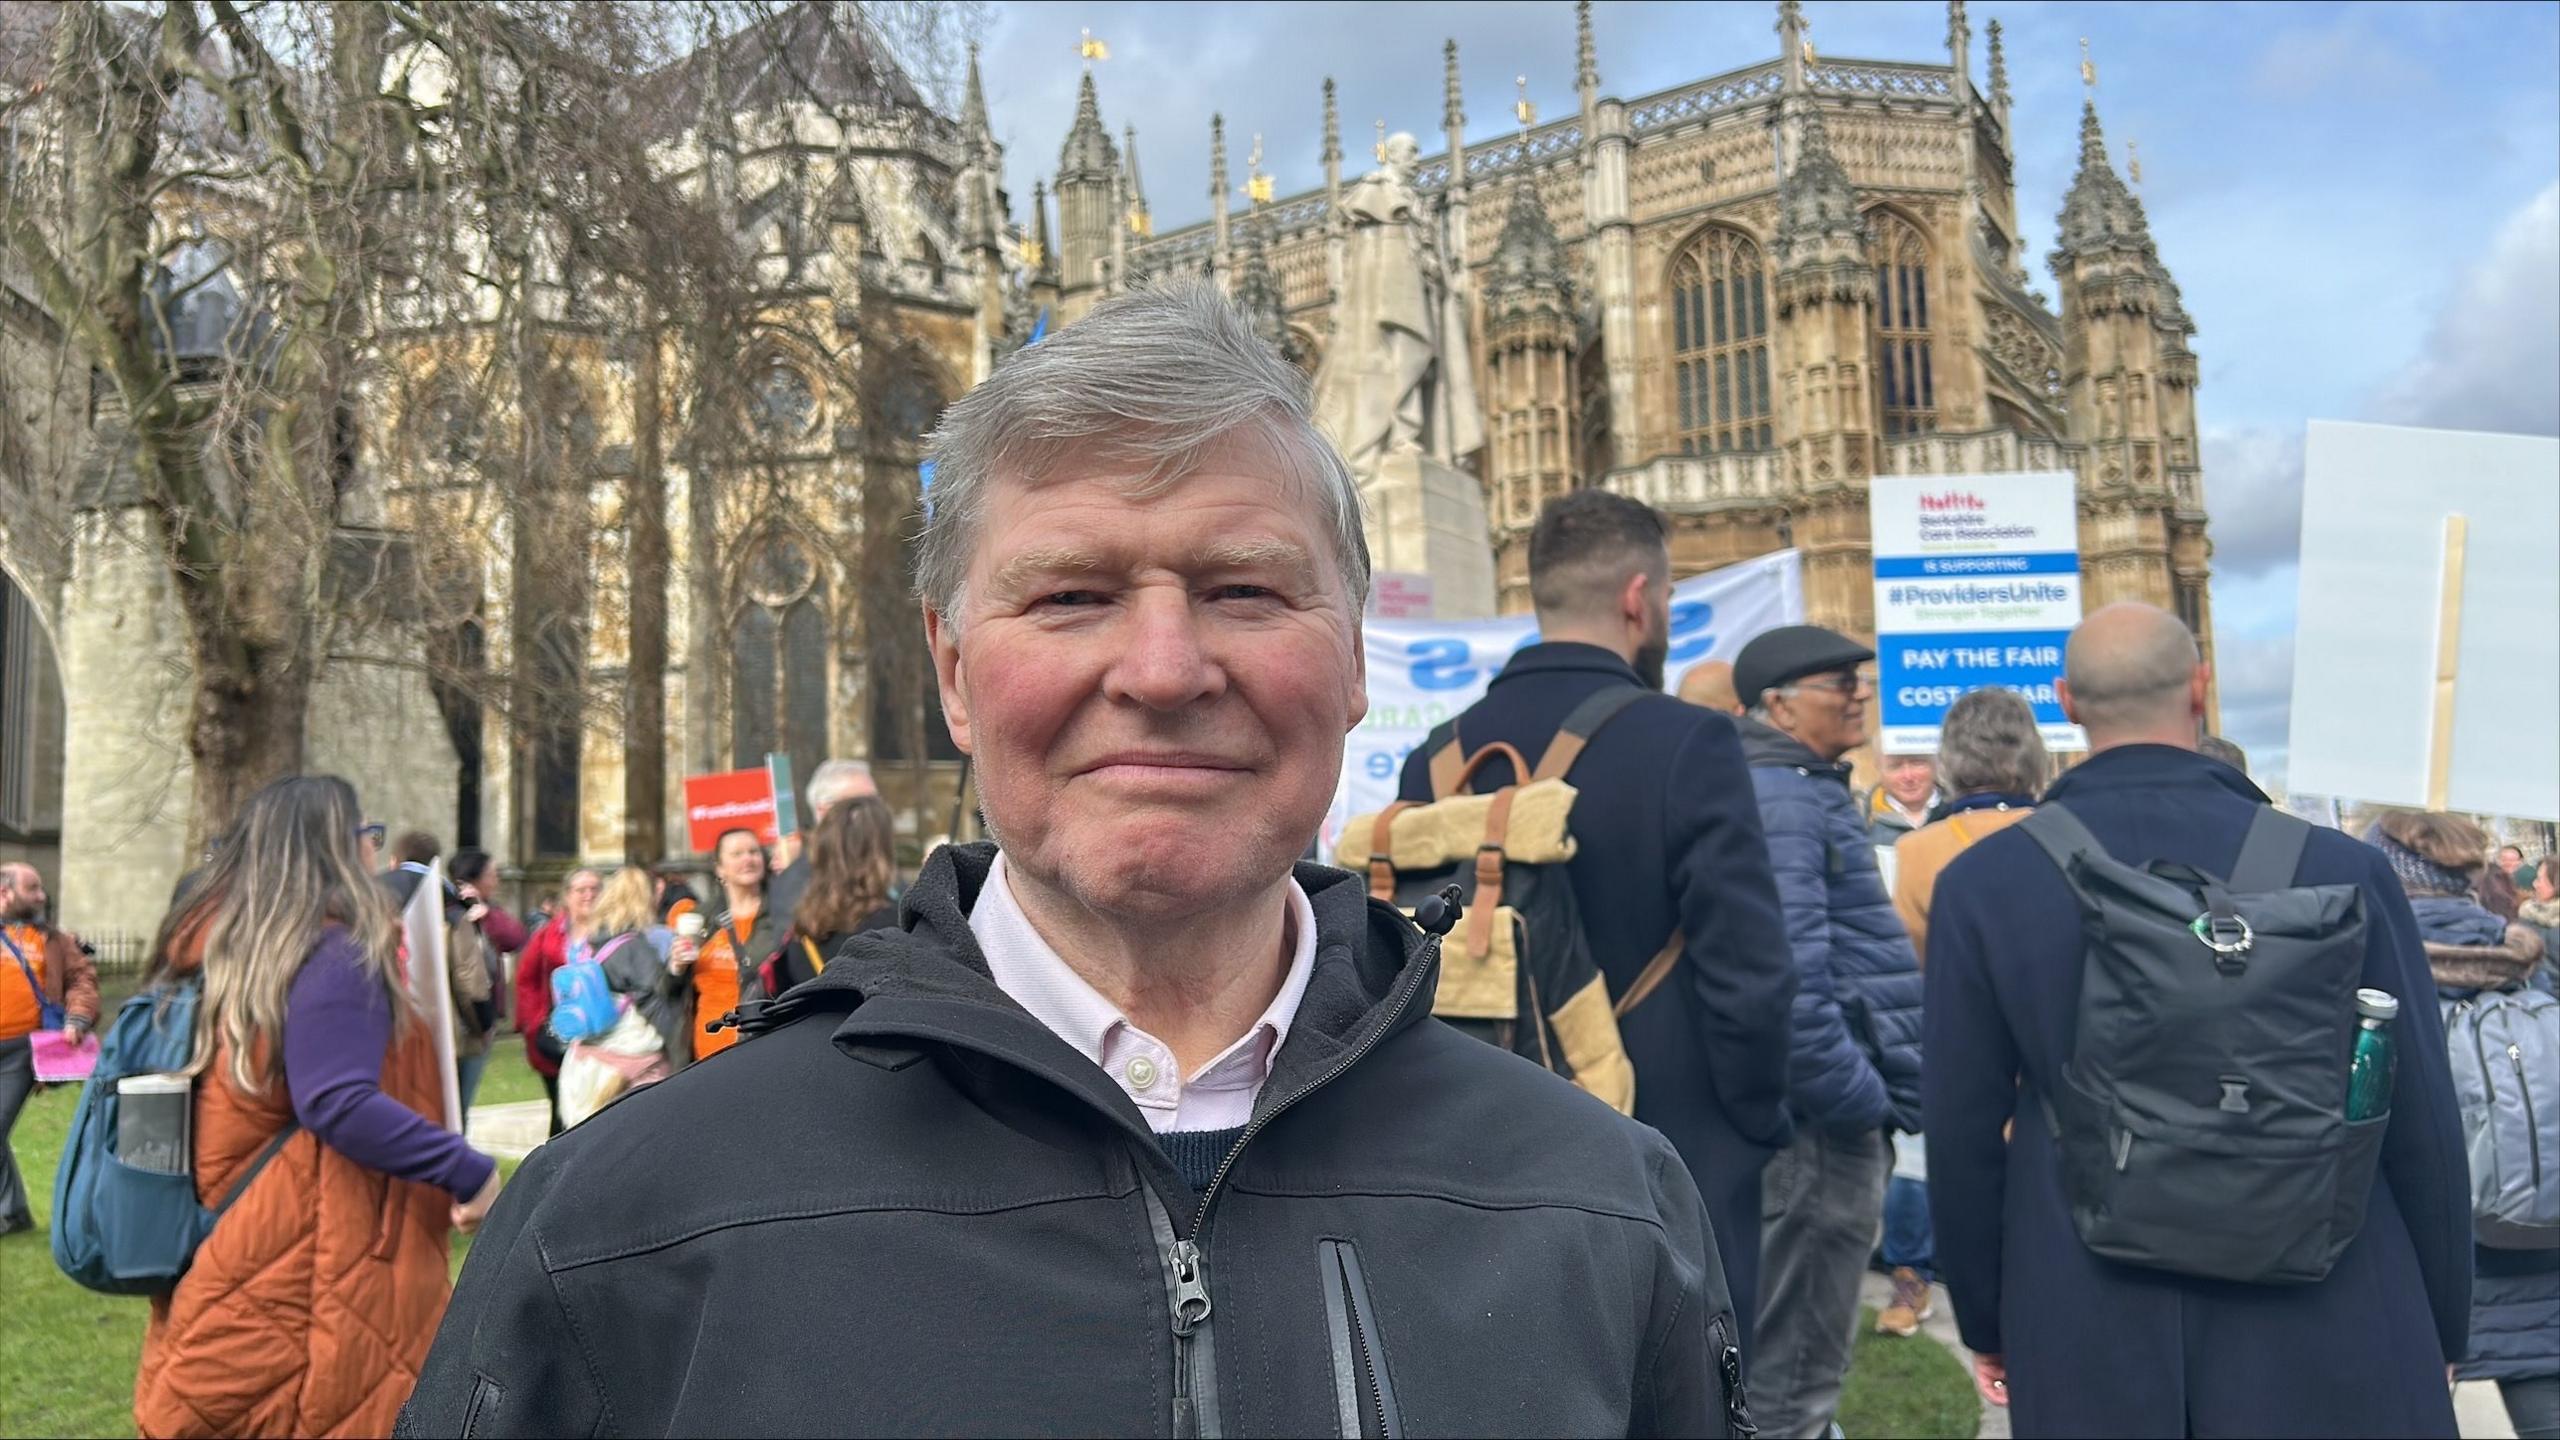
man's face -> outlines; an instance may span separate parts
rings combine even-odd
[[[15,923],[30,922],[42,916],[47,904],[47,895],[40,875],[29,865],[12,865],[0,868],[0,918]]]
[[[1928,799],[1934,788],[1934,759],[1930,756],[1897,755],[1885,757],[1882,768],[1883,782],[1890,797],[1906,809],[1917,808]]]
[[[730,832],[719,840],[716,861],[717,872],[724,884],[740,888],[751,888],[762,883],[767,875],[767,860],[763,848],[753,835],[741,832]]]
[[[1014,867],[1103,915],[1172,917],[1246,899],[1279,882],[1320,824],[1338,779],[1344,735],[1366,712],[1365,673],[1349,600],[1323,524],[1264,443],[1243,438],[1212,451],[1189,477],[1147,500],[1127,496],[1111,461],[1072,465],[1037,485],[999,483],[990,495],[957,624],[926,614],[949,730],[973,757],[988,821]]]
[[[1873,679],[1852,668],[1802,677],[1774,692],[1769,711],[1775,727],[1793,736],[1825,760],[1835,760],[1865,740],[1867,703],[1874,690]]]
[[[2497,855],[2502,868],[2513,870],[2523,863],[2521,849],[2512,845],[2501,847]]]

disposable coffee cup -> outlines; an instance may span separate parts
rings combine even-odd
[[[675,934],[683,939],[697,941],[701,938],[706,929],[706,918],[698,911],[689,911],[676,918],[674,925]]]
[[[128,1167],[164,1174],[183,1175],[191,1173],[192,1080],[182,1075],[149,1074],[123,1077],[117,1081],[117,1158]]]

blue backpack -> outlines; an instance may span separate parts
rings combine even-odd
[[[563,965],[550,976],[552,1004],[545,1026],[564,1044],[594,1039],[611,1029],[620,1018],[622,1007],[604,972],[603,959],[633,937],[627,932],[608,941],[601,950],[591,951],[586,959]]]
[[[124,1001],[104,1035],[95,1070],[85,1085],[65,1143],[53,1190],[51,1248],[55,1264],[70,1278],[89,1289],[112,1295],[154,1295],[172,1289],[218,1221],[299,1128],[290,1121],[254,1158],[216,1206],[199,1205],[191,1160],[188,1174],[173,1174],[127,1166],[115,1154],[120,1121],[117,1082],[127,1077],[180,1072],[190,1064],[202,981],[191,978],[136,994]]]

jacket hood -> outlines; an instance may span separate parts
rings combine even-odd
[[[2500,944],[2493,946],[2439,944],[2429,940],[2424,946],[2430,969],[2438,987],[2462,990],[2504,990],[2523,985],[2541,962],[2543,948],[2539,937],[2523,926],[2509,926]]]
[[[745,1025],[761,1030],[816,1009],[851,1011],[834,1034],[839,1048],[900,1039],[955,1044],[1037,1072],[1146,1128],[1120,1088],[997,986],[968,922],[998,852],[992,842],[938,848],[902,898],[898,929],[856,934],[839,943],[821,974],[756,1012],[741,1006]],[[1437,948],[1393,906],[1371,900],[1355,876],[1335,868],[1301,863],[1292,874],[1308,895],[1318,931],[1315,964],[1298,1012],[1257,1104],[1256,1113],[1328,1071],[1338,1059],[1429,1016],[1436,981]]]
[[[1798,739],[1761,720],[1746,716],[1737,719],[1736,723],[1746,763],[1753,767],[1779,767],[1799,769],[1810,775],[1836,779],[1848,784],[1852,768],[1848,761],[1826,761]]]

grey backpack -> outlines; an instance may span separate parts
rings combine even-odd
[[[2530,987],[2441,1002],[2449,1057],[2464,1120],[2471,1174],[2476,1238],[2484,1246],[2503,1249],[2560,1249],[2560,998]]]
[[[2132,866],[2114,858],[2065,807],[2048,803],[2020,825],[2059,865],[2081,907],[2084,959],[2074,1038],[2054,1092],[2041,1097],[2076,1231],[2091,1251],[2115,1261],[2188,1275],[2276,1285],[2320,1281],[2361,1227],[2389,1114],[2351,1123],[2344,1114],[2368,919],[2356,885],[2297,886],[2293,881],[2310,826],[2271,807],[2260,808],[2227,881],[2172,862]]]

